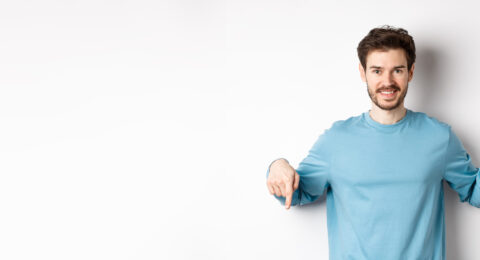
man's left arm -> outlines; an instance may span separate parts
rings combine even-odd
[[[475,167],[471,161],[470,155],[467,153],[460,140],[455,134],[450,127],[449,130],[449,138],[445,161],[445,167],[444,178],[450,187],[454,189],[458,194],[461,202],[467,201],[474,206],[480,208],[480,169]]]

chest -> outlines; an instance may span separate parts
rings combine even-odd
[[[388,135],[368,136],[345,136],[335,149],[332,156],[331,169],[331,184],[354,185],[358,187],[374,187],[380,185],[387,187],[391,185],[426,185],[429,183],[441,181],[443,175],[445,148],[444,142],[435,140],[427,136],[423,137],[406,135],[399,137],[393,137]]]

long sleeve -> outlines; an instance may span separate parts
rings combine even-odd
[[[326,143],[326,132],[319,137],[310,150],[306,158],[303,159],[296,170],[300,177],[300,180],[298,189],[294,191],[292,198],[292,206],[300,204],[301,205],[312,203],[322,195],[329,186],[328,178],[330,161],[330,157],[327,151],[328,149]],[[274,195],[280,202],[283,206],[285,203],[285,197]],[[270,168],[267,171],[267,179],[268,177]]]
[[[458,193],[461,203],[467,201],[472,205],[480,208],[480,170],[472,164],[470,156],[465,150],[460,140],[450,128],[449,131],[449,139],[446,153],[444,178],[450,187]]]

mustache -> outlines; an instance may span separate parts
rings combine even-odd
[[[392,90],[400,91],[400,88],[396,85],[392,84],[394,85],[386,86],[388,87],[383,87],[377,90],[376,92],[387,91],[385,90],[394,89]]]

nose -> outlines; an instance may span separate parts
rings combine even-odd
[[[385,86],[389,86],[393,84],[394,84],[393,76],[392,73],[384,73],[384,75],[383,82]]]

